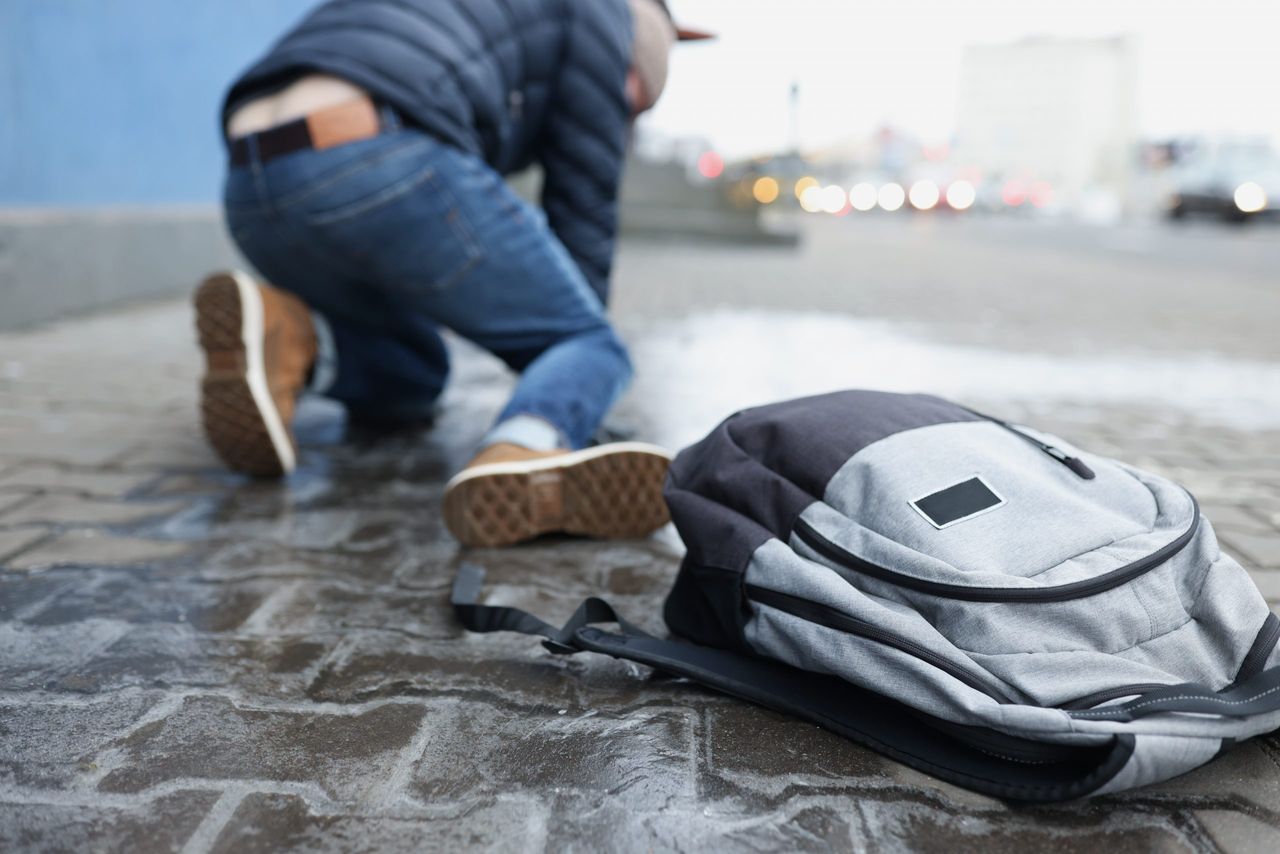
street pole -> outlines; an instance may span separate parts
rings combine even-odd
[[[799,136],[799,94],[800,90],[799,83],[792,81],[789,92],[789,136],[790,150],[793,155],[798,156],[800,151]]]

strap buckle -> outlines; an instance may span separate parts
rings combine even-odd
[[[557,655],[572,655],[582,651],[577,647],[569,645],[553,639],[543,639],[542,646],[550,652]]]

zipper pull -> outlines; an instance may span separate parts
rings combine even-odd
[[[1056,447],[1043,443],[1039,443],[1043,451],[1067,467],[1083,479],[1090,480],[1097,478],[1095,472],[1084,463],[1081,459],[1067,455],[1064,451]]]
[[[981,418],[996,424],[1037,447],[1043,452],[1068,468],[1079,477],[1086,480],[1092,480],[1096,478],[1096,473],[1080,459],[1069,455],[1061,449],[1046,443],[1019,429],[1011,423],[966,407],[960,407]]]

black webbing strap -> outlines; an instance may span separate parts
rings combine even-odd
[[[512,631],[544,637],[543,645],[558,655],[588,651],[638,663],[817,724],[922,771],[977,791],[1010,800],[1041,802],[1067,800],[1091,794],[1115,776],[1132,755],[1133,738],[1121,735],[1095,747],[1075,747],[1064,762],[1060,748],[980,728],[928,726],[922,715],[893,700],[835,677],[805,671],[777,662],[695,644],[656,638],[622,620],[608,603],[596,598],[586,600],[560,629],[518,608],[477,604],[484,573],[478,566],[463,564],[453,587],[452,602],[461,624],[476,632]],[[593,623],[617,623],[621,633],[606,632],[594,627]],[[959,730],[972,730],[967,739]]]
[[[484,579],[484,570],[474,564],[462,563],[452,590],[451,601],[456,615],[462,625],[471,631],[481,633],[508,631],[544,637],[543,646],[555,654],[573,654],[584,649],[577,641],[578,630],[595,623],[616,623],[628,636],[651,637],[643,631],[619,617],[613,607],[603,600],[593,597],[584,601],[569,620],[559,629],[527,612],[514,607],[478,605],[479,595]]]
[[[1171,686],[1148,692],[1125,703],[1093,709],[1069,712],[1073,717],[1092,720],[1130,721],[1156,713],[1189,713],[1236,717],[1254,716],[1280,711],[1280,666],[1262,672],[1229,690],[1216,692],[1205,686],[1192,683]]]

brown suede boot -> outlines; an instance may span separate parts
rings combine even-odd
[[[539,452],[503,442],[486,448],[447,484],[444,499],[445,524],[463,546],[492,547],[516,544],[545,534],[559,532],[605,539],[628,539],[646,536],[670,520],[661,491],[671,457],[664,449],[648,444],[628,442],[604,445],[575,452],[565,451]]]
[[[257,476],[281,476],[295,469],[296,449],[291,427],[296,402],[304,387],[317,352],[316,334],[306,305],[289,293],[255,282],[242,271],[214,274],[200,284],[194,299],[200,344],[206,355],[207,366],[202,385],[201,413],[206,434],[215,451],[231,469]]]

